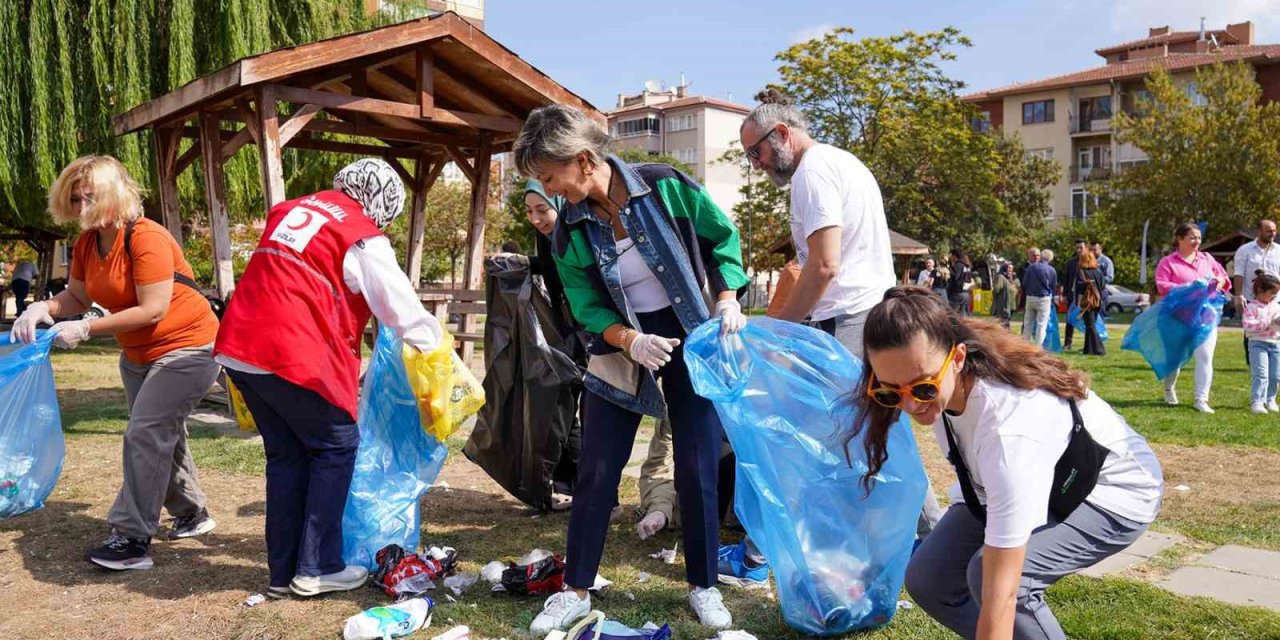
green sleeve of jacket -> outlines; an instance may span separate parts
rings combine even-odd
[[[740,238],[737,228],[713,201],[706,190],[682,174],[676,177],[664,178],[656,182],[659,194],[671,215],[678,219],[686,219],[691,222],[698,240],[700,252],[708,271],[707,276],[714,293],[743,288],[750,282],[743,267]]]
[[[592,286],[586,271],[594,264],[594,256],[582,232],[575,230],[570,232],[570,243],[563,256],[553,251],[554,258],[561,281],[574,318],[590,333],[601,334],[610,326],[617,323],[625,324],[624,319],[612,309],[611,302]]]

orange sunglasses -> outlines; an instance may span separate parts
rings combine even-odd
[[[915,401],[919,403],[931,403],[937,401],[940,391],[940,384],[946,373],[947,368],[953,361],[957,345],[952,347],[938,372],[934,376],[922,379],[903,386],[876,385],[876,379],[873,372],[869,380],[866,395],[878,404],[887,408],[899,408],[907,394]]]

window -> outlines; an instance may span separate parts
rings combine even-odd
[[[989,111],[981,111],[971,120],[971,125],[974,131],[980,133],[988,133],[991,129],[991,120]]]
[[[686,149],[681,149],[673,150],[671,155],[681,162],[691,166],[697,163],[697,148],[688,148]]]
[[[1208,104],[1208,100],[1198,91],[1198,83],[1194,81],[1187,83],[1186,92],[1191,101],[1194,106],[1204,106]]]
[[[1076,220],[1083,221],[1088,219],[1090,215],[1096,214],[1099,207],[1099,199],[1096,195],[1090,194],[1083,188],[1073,188],[1071,192],[1072,219]]]
[[[61,266],[66,266],[70,264],[72,258],[73,248],[73,243],[61,243]]]
[[[1034,157],[1049,161],[1053,161],[1053,154],[1054,148],[1048,147],[1049,148],[1026,149],[1024,154],[1028,157]]]
[[[625,137],[639,135],[645,135],[656,134],[660,132],[660,127],[658,119],[654,116],[648,116],[646,117],[622,121],[616,124],[614,128],[614,135],[618,137]]]
[[[1042,123],[1049,123],[1054,122],[1054,100],[1047,100],[1028,102],[1023,103],[1023,125]]]
[[[667,119],[667,132],[674,132],[688,130],[697,128],[697,116],[694,114],[675,116]]]

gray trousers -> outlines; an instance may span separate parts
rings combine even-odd
[[[1034,344],[1043,345],[1051,312],[1052,302],[1052,296],[1039,297],[1035,296],[1026,296],[1024,318],[1022,328],[1022,335]]]
[[[129,421],[123,442],[123,485],[107,517],[108,525],[129,538],[151,538],[157,532],[162,505],[173,517],[195,516],[205,509],[206,498],[198,483],[196,468],[187,445],[186,418],[214,382],[220,367],[212,358],[212,344],[201,347],[175,350],[148,364],[142,365],[132,363],[121,355],[119,366],[129,408]]]
[[[1045,590],[1060,579],[1097,563],[1131,545],[1149,527],[1098,508],[1086,502],[1079,507],[1064,521],[1044,526],[1034,532],[1027,544],[1021,584],[1017,593],[1013,639],[1018,640],[1063,640],[1067,637],[1044,599]],[[965,639],[975,639],[981,604],[984,525],[971,514],[962,503],[950,507],[933,532],[914,553],[907,568],[905,586],[915,602],[933,618]]]
[[[862,361],[864,357],[864,342],[863,337],[865,324],[870,310],[852,314],[847,314],[820,321],[810,322],[811,326],[818,328],[832,335],[856,357]],[[933,530],[943,515],[942,511],[930,481],[927,486],[925,501],[917,525],[917,535],[921,540]]]

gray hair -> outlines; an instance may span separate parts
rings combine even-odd
[[[762,103],[754,108],[747,116],[745,121],[752,122],[760,131],[766,131],[773,128],[778,124],[786,124],[788,128],[808,133],[808,123],[802,112],[792,104],[790,98],[774,89],[767,89],[759,93],[754,97]]]
[[[585,151],[594,165],[603,164],[609,149],[610,137],[603,127],[580,110],[569,106],[554,104],[536,109],[530,113],[513,147],[514,160],[518,171],[528,177],[535,177],[537,167],[544,162],[564,163],[572,160]]]

